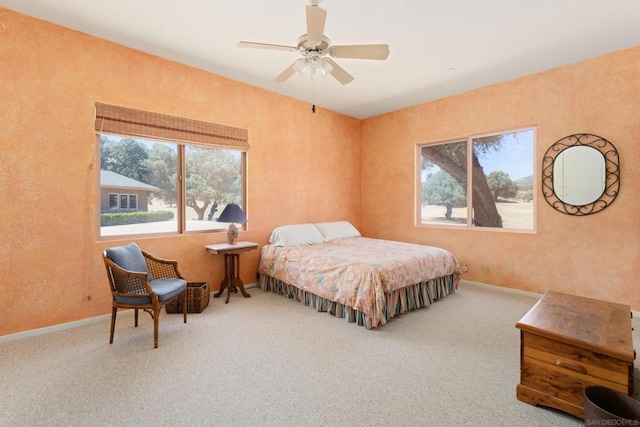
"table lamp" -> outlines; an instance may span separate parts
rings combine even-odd
[[[225,208],[217,220],[219,222],[226,222],[230,223],[227,232],[227,242],[232,245],[236,244],[238,233],[238,229],[235,224],[236,223],[243,224],[247,222],[247,220],[240,206],[236,204],[230,203]]]

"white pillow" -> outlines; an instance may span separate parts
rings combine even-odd
[[[314,224],[319,231],[322,235],[325,241],[328,241],[342,238],[359,237],[361,236],[360,232],[348,221],[339,221],[337,222],[332,222],[318,223]]]
[[[324,242],[324,239],[319,230],[311,223],[306,224],[286,225],[275,228],[270,236],[269,243],[275,246],[295,246],[316,244]]]

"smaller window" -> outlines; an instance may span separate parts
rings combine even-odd
[[[132,209],[137,209],[137,195],[133,194],[131,195],[129,195],[129,208]]]
[[[109,209],[117,209],[118,207],[118,194],[112,193],[110,193],[109,196]]]
[[[128,209],[128,198],[126,194],[121,194],[120,197],[120,209]]]

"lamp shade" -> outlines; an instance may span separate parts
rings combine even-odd
[[[235,223],[242,224],[247,222],[247,219],[240,206],[236,204],[228,204],[223,211],[217,220],[219,222]]]

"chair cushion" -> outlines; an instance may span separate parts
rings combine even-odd
[[[187,286],[186,280],[175,278],[162,278],[148,281],[152,289],[157,295],[160,302],[164,302],[183,292]],[[129,296],[127,297],[116,296],[116,301],[125,304],[151,304],[151,298],[146,296],[136,297]]]
[[[145,272],[149,281],[151,281],[152,277],[149,271],[145,260],[141,250],[135,242],[133,242],[123,246],[110,248],[106,249],[107,256],[116,264],[120,267],[128,271],[137,272]]]

